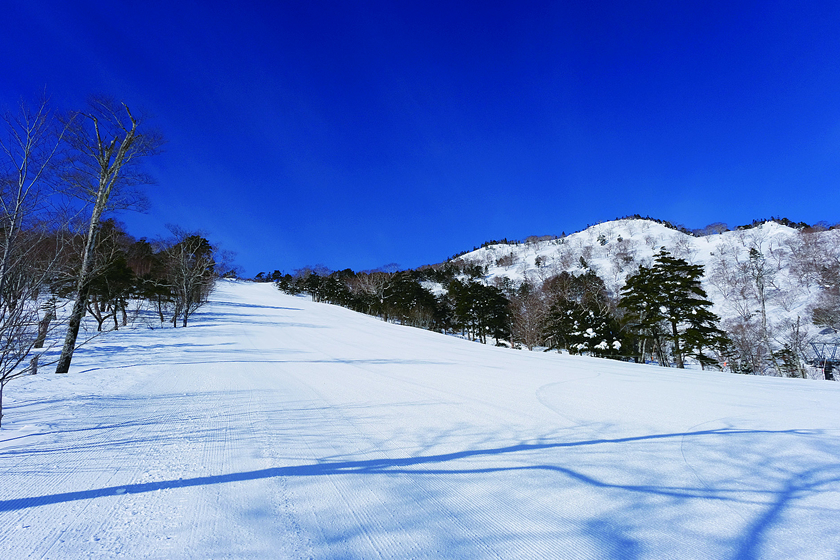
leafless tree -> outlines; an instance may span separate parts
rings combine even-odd
[[[543,344],[545,322],[549,309],[549,305],[546,295],[541,289],[528,285],[517,290],[509,296],[512,320],[511,333],[514,342],[523,344],[529,350]]]
[[[119,328],[119,317],[121,314],[123,326],[128,323],[127,311],[128,301],[135,283],[135,276],[127,261],[127,252],[134,240],[124,230],[121,224],[112,219],[102,221],[93,258],[92,277],[87,306],[87,311],[94,317],[98,324],[97,331],[101,331],[105,320],[112,318],[114,331]]]
[[[174,303],[173,326],[176,326],[180,317],[184,328],[188,325],[188,318],[206,302],[215,285],[216,271],[215,249],[206,238],[199,233],[186,231],[175,226],[169,226],[175,237],[173,241],[164,253],[166,275]]]
[[[723,322],[723,326],[731,340],[735,351],[735,356],[730,358],[735,363],[730,363],[731,370],[741,373],[763,374],[767,357],[766,347],[763,343],[760,325],[754,318],[734,317]]]
[[[0,220],[0,422],[2,418],[2,395],[7,383],[22,375],[35,372],[41,352],[33,356],[32,349],[43,348],[49,332],[56,327],[54,305],[49,305],[46,294],[59,266],[64,245],[61,234],[49,218],[47,203],[52,193],[49,182],[62,142],[63,129],[57,126],[46,101],[42,100],[33,110],[22,101],[17,112],[6,112],[0,125]]]
[[[780,329],[783,334],[782,368],[784,367],[786,373],[796,377],[807,378],[806,362],[805,359],[808,336],[807,331],[801,321],[801,317],[797,316],[795,320],[791,318],[787,318],[783,320]]]
[[[0,245],[0,294],[4,293],[6,284],[23,262],[30,258],[28,250],[34,250],[34,246],[21,247],[20,240],[26,227],[31,227],[36,219],[43,214],[45,201],[50,193],[48,181],[54,169],[65,130],[56,125],[56,120],[49,109],[46,99],[43,99],[34,110],[22,101],[17,112],[6,111],[3,116],[3,132],[0,143],[3,159],[0,180]]]
[[[747,269],[754,282],[756,289],[756,294],[759,307],[761,325],[760,329],[762,341],[766,347],[768,355],[776,372],[781,372],[781,369],[773,351],[771,344],[771,332],[767,314],[768,286],[773,280],[774,270],[767,266],[766,258],[759,248],[761,244],[756,244],[756,246],[751,247],[749,253],[749,260],[747,264]]]
[[[391,274],[379,271],[367,271],[356,275],[347,281],[347,286],[351,293],[357,296],[365,296],[359,299],[366,302],[363,310],[365,313],[372,314],[383,306],[385,295],[385,291],[390,282]]]
[[[693,231],[697,236],[704,237],[719,234],[724,232],[729,231],[727,224],[720,222],[715,222],[699,229]]]
[[[139,167],[144,158],[159,153],[163,140],[157,132],[141,130],[141,120],[133,115],[125,103],[118,104],[108,98],[93,98],[87,111],[75,113],[67,123],[67,140],[73,153],[63,174],[63,181],[69,192],[78,196],[92,208],[76,286],[76,297],[69,319],[67,333],[55,373],[67,373],[69,369],[87,302],[93,267],[93,255],[102,216],[110,204],[130,202],[133,187],[152,181]]]
[[[819,284],[820,286],[820,292],[815,303],[811,309],[812,321],[816,326],[828,327],[836,331],[840,331],[840,262],[830,263],[830,262],[821,267]]]
[[[680,232],[671,235],[670,239],[669,250],[675,257],[684,259],[690,263],[694,263],[697,255],[697,250],[694,245],[692,237]]]
[[[4,292],[0,298],[0,421],[2,417],[2,402],[3,390],[8,382],[23,375],[37,372],[39,357],[52,348],[45,343],[50,335],[64,324],[55,320],[56,312],[54,300],[48,294],[49,284],[61,262],[61,243],[53,243],[40,231],[26,229],[20,237],[18,247],[26,247],[27,260],[19,260],[12,254],[16,266],[8,268]],[[40,347],[39,353],[32,351]]]

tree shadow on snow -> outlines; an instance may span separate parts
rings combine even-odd
[[[749,430],[725,428],[684,432],[566,442],[538,442],[408,457],[361,460],[320,460],[312,464],[278,467],[218,475],[115,486],[0,501],[0,512],[20,510],[54,504],[109,497],[275,478],[297,478],[335,476],[387,476],[404,475],[430,477],[520,472],[545,472],[562,478],[566,482],[630,497],[642,498],[635,507],[653,507],[640,505],[649,498],[665,499],[680,503],[690,500],[703,500],[730,504],[736,508],[760,512],[749,520],[745,530],[726,546],[735,560],[751,560],[760,557],[765,536],[781,519],[782,514],[808,498],[836,487],[840,482],[840,469],[837,464],[820,464],[807,468],[790,468],[783,472],[774,471],[775,477],[749,489],[725,478],[714,482],[698,480],[696,484],[640,484],[624,483],[585,473],[582,469],[559,463],[558,457],[533,453],[552,450],[592,448],[593,453],[621,453],[621,449],[608,450],[612,446],[623,446],[631,443],[676,440],[701,442],[708,438],[737,438],[725,447],[734,459],[738,454],[738,437],[776,438],[785,436],[802,437],[812,440],[827,435],[820,430]],[[583,530],[597,537],[606,557],[634,558],[640,554],[640,543],[633,539],[631,526],[623,527],[615,517],[600,518],[596,517],[584,523]],[[458,462],[477,458],[509,456],[523,454],[515,459],[526,464],[478,466]],[[628,513],[632,517],[644,516],[644,512],[631,507]]]
[[[255,304],[220,301],[213,301],[213,307],[229,307],[253,309],[268,309],[273,310],[296,311],[303,311],[302,308],[275,306]]]
[[[109,487],[98,489],[0,501],[0,511],[8,511],[50,504],[115,495],[119,489],[127,493],[139,493],[170,489],[280,477],[309,477],[337,475],[416,474],[424,475],[469,474],[524,470],[544,470],[556,472],[593,486],[685,498],[697,498],[740,501],[735,493],[743,493],[743,489],[732,491],[701,486],[695,487],[677,487],[615,484],[599,480],[566,467],[545,464],[510,467],[493,467],[464,469],[446,468],[414,470],[410,467],[440,464],[482,456],[493,456],[553,449],[570,448],[689,437],[741,435],[747,434],[778,435],[784,434],[813,436],[819,433],[812,430],[761,430],[713,429],[690,432],[554,443],[526,443],[502,447],[414,457],[349,461],[321,461],[308,465],[277,467],[238,473]],[[834,476],[816,483],[821,485],[840,481],[840,471],[831,471]],[[795,493],[788,490],[773,493],[782,496]],[[814,469],[818,472],[826,469]]]

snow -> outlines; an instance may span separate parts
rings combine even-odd
[[[224,282],[187,329],[126,329],[104,335],[79,351],[68,375],[38,374],[9,384],[0,445],[0,558],[25,558],[723,558],[838,558],[840,547],[840,383],[676,370],[583,357],[497,348],[377,320],[340,308],[282,294],[271,285]]]
[[[487,267],[485,281],[491,284],[507,278],[516,284],[526,281],[536,285],[563,271],[578,275],[585,272],[580,265],[581,257],[586,261],[588,268],[600,276],[614,296],[618,297],[628,275],[634,273],[640,264],[651,267],[655,254],[662,248],[690,263],[704,266],[703,286],[713,304],[712,309],[725,323],[759,313],[752,283],[742,294],[736,282],[746,278],[740,268],[750,261],[750,250],[755,249],[763,256],[765,266],[766,310],[769,328],[778,350],[795,337],[810,341],[820,330],[810,324],[810,309],[817,301],[820,289],[815,278],[796,270],[797,260],[808,245],[819,245],[831,256],[829,263],[840,257],[840,229],[803,234],[790,227],[771,221],[746,230],[735,230],[697,238],[646,219],[621,219],[598,224],[563,238],[511,245],[503,244],[486,246],[458,257],[458,261]],[[726,280],[713,281],[716,273]],[[503,256],[507,265],[500,264]]]

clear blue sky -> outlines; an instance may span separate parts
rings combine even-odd
[[[319,263],[335,268],[370,269],[393,261],[407,268],[435,262],[488,240],[567,232],[635,212],[695,227],[719,220],[734,225],[773,215],[808,222],[840,219],[840,1],[613,2],[563,2],[237,1],[8,0],[2,4],[0,104],[12,107],[21,96],[32,100],[45,86],[55,103],[65,108],[81,107],[89,94],[104,92],[155,115],[151,121],[169,139],[165,151],[147,166],[159,183],[147,189],[153,208],[146,214],[121,214],[134,236],[160,236],[167,222],[208,231],[209,238],[236,252],[247,274]]]

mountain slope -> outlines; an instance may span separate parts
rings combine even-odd
[[[280,294],[272,285],[224,282],[188,329],[136,329],[111,333],[79,351],[68,376],[36,375],[10,386],[7,422],[0,433],[0,552],[3,558],[129,557],[134,558],[400,558],[423,557],[478,558],[836,558],[840,553],[836,521],[840,516],[840,386],[810,381],[664,369],[582,357],[496,348],[384,322],[337,307]]]
[[[650,266],[656,253],[662,248],[692,264],[704,265],[705,274],[701,282],[725,328],[736,343],[747,348],[764,344],[756,338],[763,327],[762,313],[766,313],[767,330],[774,352],[787,346],[795,349],[797,353],[811,357],[807,341],[814,339],[822,328],[811,324],[812,308],[817,305],[826,282],[837,284],[840,267],[840,229],[821,231],[799,230],[771,221],[750,228],[697,237],[667,227],[654,221],[643,219],[621,219],[592,226],[583,231],[561,238],[526,243],[489,245],[457,257],[459,263],[484,267],[487,283],[500,283],[509,279],[515,284],[525,281],[538,286],[547,278],[565,271],[581,275],[587,268],[598,274],[615,297],[619,295],[628,275],[635,273],[640,265]]]

